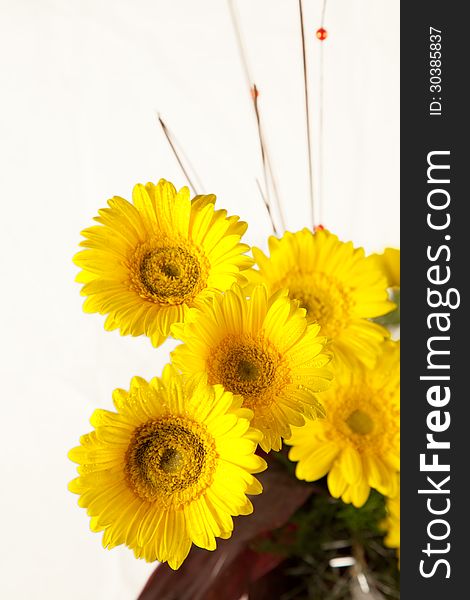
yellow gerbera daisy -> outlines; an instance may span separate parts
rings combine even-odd
[[[328,474],[327,482],[331,495],[359,507],[365,503],[372,487],[385,495],[393,496],[396,492],[397,479],[396,474],[399,468],[399,342],[385,342],[383,350],[375,369],[358,368],[351,372],[336,370],[334,385],[321,396],[326,412],[326,418],[318,421],[308,421],[304,427],[293,429],[291,438],[285,442],[292,446],[288,457],[293,461],[297,461],[296,476],[307,481],[315,481]]]
[[[272,292],[282,288],[288,288],[290,297],[298,300],[306,310],[309,322],[317,322],[321,325],[323,334],[332,340],[331,346],[337,362],[345,362],[351,366],[358,359],[369,367],[373,366],[380,351],[381,342],[390,335],[385,328],[368,320],[389,312],[395,306],[387,298],[387,282],[379,269],[365,256],[362,248],[354,249],[352,242],[345,243],[325,229],[312,233],[308,228],[295,233],[286,232],[280,240],[274,237],[269,238],[270,258],[257,248],[253,248],[253,254],[260,270],[248,272],[252,282],[265,282]]]
[[[245,494],[258,494],[263,490],[260,484],[251,474],[265,470],[266,463],[254,453],[261,434],[250,427],[251,411],[241,407],[242,399],[224,390],[221,385],[209,386],[205,375],[196,376],[184,381],[172,366],[166,366],[161,379],[155,378],[149,383],[137,377],[132,380],[129,392],[119,389],[114,392],[113,398],[117,413],[97,409],[90,420],[95,430],[81,438],[81,445],[70,451],[69,457],[78,464],[79,477],[70,482],[69,490],[80,495],[79,505],[88,509],[92,531],[103,531],[103,546],[111,548],[122,543],[133,549],[136,557],[151,561],[167,561],[173,569],[179,568],[193,544],[211,550],[216,548],[215,537],[229,538],[233,528],[232,515],[249,515],[254,508]]]
[[[384,252],[380,254],[375,254],[371,255],[371,259],[373,259],[376,265],[384,274],[387,280],[388,287],[393,288],[400,288],[400,250],[395,248],[385,248]]]
[[[191,202],[188,188],[184,187],[177,193],[172,184],[162,179],[157,185],[150,183],[134,186],[132,204],[118,196],[108,201],[109,208],[101,209],[95,220],[101,224],[84,230],[82,234],[86,239],[79,244],[86,248],[75,256],[74,261],[82,270],[76,280],[84,284],[81,294],[88,297],[84,304],[84,311],[108,314],[105,324],[107,331],[119,328],[122,335],[147,335],[157,347],[168,337],[172,323],[182,322],[189,307],[198,306],[213,294],[227,289],[235,282],[246,281],[240,272],[252,265],[252,260],[242,254],[250,248],[238,242],[248,226],[235,216],[227,218],[226,211],[214,209],[215,196],[198,196]]]
[[[269,297],[265,285],[255,286],[249,299],[236,284],[230,291],[214,299],[213,304],[195,312],[184,326],[179,328],[177,337],[185,343],[173,351],[172,358],[175,365],[185,373],[207,372],[210,384],[220,383],[228,390],[243,397],[243,405],[253,410],[254,414],[252,425],[264,434],[260,445],[265,451],[280,450],[282,437],[290,436],[290,424],[300,425],[304,423],[304,414],[314,418],[323,409],[313,393],[326,389],[332,377],[331,372],[325,368],[331,357],[323,352],[326,339],[318,336],[320,328],[317,324],[308,324],[305,315],[305,310],[298,307],[298,303],[290,301],[285,290]]]

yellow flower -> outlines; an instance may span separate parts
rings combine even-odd
[[[365,503],[372,487],[385,495],[395,495],[397,482],[396,475],[399,468],[399,342],[385,342],[382,354],[374,370],[362,368],[351,371],[336,371],[334,385],[321,396],[326,412],[326,418],[318,421],[308,421],[304,427],[294,428],[291,438],[285,442],[293,447],[289,450],[289,459],[297,461],[296,476],[307,481],[315,481],[328,474],[327,482],[331,495],[359,507]]]
[[[397,475],[398,483],[396,494],[392,497],[386,497],[386,506],[387,516],[385,520],[382,524],[383,527],[386,531],[386,535],[384,539],[384,543],[388,547],[397,549],[398,559],[400,556],[400,496],[399,475]]]
[[[243,397],[243,405],[253,410],[254,414],[252,425],[264,434],[260,446],[267,452],[272,449],[279,450],[281,446],[281,437],[290,436],[290,424],[300,425],[304,423],[304,415],[314,418],[322,409],[314,394],[327,388],[332,377],[330,371],[324,368],[331,358],[324,352],[325,338],[317,336],[321,327],[315,324],[308,324],[305,315],[305,310],[289,300],[286,291],[281,291],[270,298],[264,285],[254,287],[250,298],[236,285],[229,291],[213,300],[213,304],[195,312],[184,326],[178,329],[177,337],[185,343],[177,347],[172,354],[173,364],[186,374],[194,372],[207,372],[210,384],[220,383],[228,390]]]
[[[135,185],[132,204],[118,196],[108,201],[109,208],[101,209],[95,220],[101,224],[84,230],[82,234],[86,239],[80,243],[85,249],[75,256],[74,261],[82,270],[76,280],[84,284],[81,294],[88,297],[84,304],[84,311],[108,314],[105,324],[107,331],[119,328],[122,335],[147,335],[156,347],[168,337],[172,323],[183,322],[189,307],[198,306],[215,293],[228,289],[235,282],[246,281],[240,272],[252,264],[251,259],[243,255],[250,247],[238,242],[246,229],[246,223],[238,221],[238,217],[226,217],[226,211],[214,209],[215,196],[198,196],[191,203],[187,187],[177,192],[171,183],[161,179],[158,184]]]
[[[400,250],[395,248],[386,248],[382,254],[373,254],[370,258],[374,260],[375,264],[384,274],[387,280],[388,287],[395,288],[400,288]]]
[[[326,230],[313,233],[307,229],[294,233],[286,232],[280,240],[273,237],[269,238],[270,258],[260,250],[253,247],[253,254],[260,271],[250,270],[249,276],[253,282],[265,282],[272,292],[282,288],[288,288],[290,297],[297,299],[302,307],[306,308],[309,322],[319,322],[323,334],[333,341],[331,347],[337,362],[347,363],[351,368],[358,360],[370,367],[374,366],[382,341],[390,335],[385,328],[368,320],[389,312],[395,307],[387,298],[387,283],[378,268],[365,256],[362,248],[354,249],[352,242],[342,243],[337,237]]]
[[[241,407],[242,399],[223,390],[222,386],[209,386],[205,376],[201,375],[185,380],[170,366],[166,366],[161,379],[155,378],[149,383],[137,377],[132,380],[129,392],[119,389],[114,392],[113,398],[117,413],[97,409],[90,418],[95,431],[81,437],[81,445],[70,451],[69,458],[78,464],[79,477],[70,482],[69,490],[80,495],[79,505],[88,509],[92,531],[104,530],[103,545],[109,549],[123,543],[134,550],[136,557],[151,561],[167,561],[173,569],[179,568],[193,544],[211,550],[216,548],[215,537],[229,538],[233,528],[232,515],[249,515],[254,508],[245,494],[260,494],[262,485],[250,474],[265,470],[266,463],[254,453],[261,434],[250,427],[251,411]]]

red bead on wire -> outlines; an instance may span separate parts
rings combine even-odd
[[[324,41],[327,38],[328,34],[327,30],[322,27],[316,31],[316,36],[320,41]]]

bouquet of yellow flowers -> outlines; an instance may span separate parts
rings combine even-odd
[[[141,600],[159,599],[246,598],[397,598],[398,573],[395,549],[399,548],[399,287],[399,250],[390,248],[372,256],[320,226],[270,237],[268,254],[243,242],[247,224],[217,205],[215,195],[191,195],[187,187],[178,190],[164,180],[135,186],[131,202],[114,196],[95,218],[97,224],[83,230],[82,250],[76,255],[85,311],[105,315],[105,330],[119,330],[121,335],[144,336],[157,348],[170,336],[179,341],[162,372],[149,381],[135,375],[128,388],[113,391],[115,411],[95,410],[91,417],[92,429],[68,455],[78,466],[78,477],[68,484],[90,516],[91,530],[101,533],[105,548],[124,544],[145,561],[157,561],[156,570],[140,596]]]

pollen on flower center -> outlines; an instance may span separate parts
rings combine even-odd
[[[178,264],[174,264],[168,263],[170,264],[166,264],[162,265],[162,269],[161,269],[163,274],[170,278],[177,278],[181,276],[181,270]]]
[[[260,374],[259,368],[254,363],[247,360],[242,359],[238,364],[238,374],[241,381],[254,381],[258,379]]]
[[[140,273],[142,282],[147,290],[151,293],[163,298],[170,297],[180,294],[191,292],[197,283],[200,273],[200,267],[197,260],[186,249],[175,247],[163,247],[152,251],[145,255],[140,266]]]
[[[299,301],[300,306],[306,310],[308,322],[318,322],[322,327],[322,333],[333,338],[344,326],[348,322],[351,310],[351,300],[347,292],[337,280],[323,273],[312,273],[314,274],[299,275],[286,278],[279,287],[288,287],[290,297]]]
[[[167,473],[174,473],[178,471],[183,465],[183,455],[177,450],[173,448],[169,448],[164,451],[160,462],[160,466],[163,471]]]
[[[200,493],[210,484],[212,471],[214,470],[215,452],[213,440],[200,424],[178,417],[166,417],[156,420],[150,420],[136,429],[127,450],[125,461],[125,471],[128,484],[137,495],[146,501],[177,504],[182,503]]]
[[[164,239],[145,244],[137,249],[133,258],[131,268],[133,273],[131,286],[144,298],[162,304],[171,304],[175,305],[190,301],[206,286],[208,270],[207,261],[200,251],[185,240],[169,240]]]
[[[261,338],[253,338],[247,335],[241,336],[227,336],[212,353],[208,361],[209,382],[220,383],[230,392],[243,396],[245,406],[252,408],[262,405],[267,407],[274,399],[280,385],[285,385],[287,371],[278,352]]]
[[[359,409],[355,409],[349,416],[345,421],[351,430],[355,433],[361,435],[366,435],[372,432],[374,428],[374,423],[370,416],[365,412]]]
[[[378,392],[372,388],[349,386],[344,387],[338,392],[333,401],[326,402],[326,409],[329,423],[327,437],[331,440],[342,439],[343,443],[352,444],[360,452],[374,451],[383,454],[395,446],[395,439],[399,432],[399,410],[390,399],[387,392]]]

